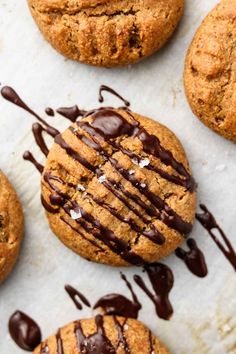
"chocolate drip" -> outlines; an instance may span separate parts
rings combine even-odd
[[[134,279],[137,284],[147,295],[155,305],[156,312],[159,317],[166,320],[170,319],[170,318],[173,313],[173,309],[171,304],[169,300],[169,294],[172,288],[174,283],[174,279],[173,274],[170,268],[163,264],[159,263],[154,263],[143,267],[147,273],[153,289],[154,290],[154,294],[150,291],[144,282],[142,278],[138,275],[134,275]]]
[[[86,111],[82,110],[81,111],[77,105],[75,105],[71,107],[62,107],[57,109],[56,112],[63,116],[64,117],[72,122],[74,122],[80,117],[84,116],[86,113]]]
[[[48,116],[53,117],[55,114],[53,109],[49,107],[48,106],[45,110],[45,112]]]
[[[153,332],[149,331],[149,353],[151,354],[155,354],[153,343],[152,333]]]
[[[102,94],[103,91],[109,92],[110,93],[121,100],[127,107],[130,106],[130,102],[125,99],[119,94],[116,91],[109,87],[105,85],[101,85],[99,89],[99,101],[100,103],[104,102],[104,98]]]
[[[184,261],[189,270],[195,275],[199,277],[205,277],[208,273],[208,271],[204,255],[200,249],[199,249],[195,240],[191,238],[187,239],[187,244],[190,250],[189,251],[185,251],[185,250],[181,248],[177,248],[175,252],[177,257]]]
[[[125,354],[131,354],[131,352],[124,333],[124,327],[126,324],[127,319],[122,326],[114,315],[113,317],[118,334],[119,341],[117,347],[117,351],[121,344],[122,349],[125,351]]]
[[[97,325],[97,331],[93,334],[89,336],[86,337],[81,326],[80,322],[75,323],[75,333],[77,341],[77,345],[81,353],[88,354],[116,354],[116,350],[113,346],[109,339],[106,335],[105,330],[103,324],[103,318],[100,314],[95,317],[96,327]]]
[[[41,332],[39,327],[35,321],[25,314],[19,311],[17,311],[10,317],[9,322],[9,331],[12,338],[19,347],[27,351],[32,351],[40,344],[41,340]]]
[[[92,307],[91,306],[89,302],[83,294],[81,293],[76,289],[69,285],[65,285],[65,289],[68,294],[74,303],[77,308],[77,309],[81,310],[82,309],[82,305],[81,304],[78,300],[78,298],[80,299],[82,303],[88,307]]]
[[[47,157],[49,152],[49,150],[46,145],[45,141],[42,134],[43,134],[44,131],[48,131],[45,129],[44,129],[42,125],[38,123],[34,123],[32,126],[32,129],[34,137],[36,142],[43,154]]]
[[[138,314],[142,306],[139,302],[137,297],[133,290],[131,285],[128,281],[124,274],[121,273],[121,277],[122,277],[131,293],[133,299],[132,301],[120,294],[109,294],[104,296],[97,301],[93,308],[95,309],[102,308],[106,316],[107,315],[113,315],[120,316],[128,318],[138,318]]]
[[[36,168],[39,172],[41,174],[43,173],[44,167],[44,166],[37,162],[33,155],[30,151],[26,151],[23,155],[24,160],[31,162]]]
[[[56,335],[57,349],[57,354],[64,354],[63,342],[61,336],[61,330],[59,329]]]
[[[227,237],[224,232],[218,224],[216,220],[213,215],[207,208],[205,205],[201,204],[200,207],[203,211],[203,213],[200,213],[196,214],[196,218],[207,231],[210,236],[224,255],[226,257],[233,267],[236,272],[236,252],[233,247],[231,243]],[[215,228],[219,233],[223,241],[223,242],[217,237],[213,231]]]
[[[45,129],[47,129],[47,132],[54,137],[61,132],[51,126],[37,114],[30,108],[25,103],[14,90],[14,89],[8,86],[4,86],[1,90],[2,97],[14,104],[23,109],[32,115],[45,126]]]

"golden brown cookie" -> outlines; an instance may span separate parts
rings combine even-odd
[[[194,113],[209,127],[226,138],[236,142],[236,0],[222,0],[205,19],[196,34],[189,49],[186,60],[185,71],[184,77],[186,94],[190,105]]]
[[[62,328],[54,335],[49,338],[34,350],[34,354],[51,353],[56,353],[60,354],[64,353],[69,354],[99,354],[97,353],[107,354],[171,354],[158,339],[143,324],[136,320],[112,316],[103,316],[99,315],[91,319],[86,319],[74,322]]]
[[[16,194],[13,188],[8,180],[4,174],[0,170],[0,283],[6,278],[11,271],[18,257],[19,250],[22,238],[23,230],[23,215],[21,207]]]
[[[33,17],[47,40],[60,52],[65,56],[78,61],[98,66],[112,67],[125,65],[139,61],[141,59],[150,55],[162,47],[170,37],[175,29],[182,15],[184,0],[108,0],[28,0]]]
[[[119,266],[136,265],[155,261],[169,254],[181,244],[185,235],[191,231],[195,213],[195,200],[194,183],[183,148],[173,133],[164,126],[154,121],[124,109],[103,108],[89,113],[82,120],[75,123],[61,135],[57,136],[48,156],[42,179],[42,199],[51,228],[63,243],[84,258],[101,263]]]

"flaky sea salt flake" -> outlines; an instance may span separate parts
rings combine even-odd
[[[106,180],[106,176],[104,175],[100,176],[98,179],[99,183],[101,183],[101,184],[105,182]]]
[[[84,186],[80,184],[77,185],[77,190],[79,191],[83,191],[84,192],[86,190]]]
[[[72,209],[71,211],[70,209],[70,214],[72,219],[75,220],[76,220],[82,217],[82,214],[80,210],[76,211]]]
[[[149,165],[150,164],[150,160],[148,158],[144,158],[146,159],[141,160],[139,164],[140,167],[143,168]]]

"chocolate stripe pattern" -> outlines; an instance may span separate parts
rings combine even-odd
[[[131,229],[139,235],[146,237],[153,242],[159,245],[164,244],[165,239],[162,233],[150,222],[150,218],[154,218],[161,221],[169,227],[174,229],[184,236],[188,234],[192,229],[192,225],[184,220],[163,200],[156,194],[152,192],[148,186],[141,181],[129,170],[124,168],[113,156],[116,152],[121,152],[132,160],[136,159],[136,164],[141,164],[142,160],[141,156],[135,155],[127,149],[123,149],[120,143],[117,143],[117,139],[126,136],[139,139],[142,143],[144,152],[149,156],[153,156],[161,161],[164,165],[169,166],[175,171],[174,176],[158,168],[163,172],[159,174],[163,178],[167,176],[167,180],[172,183],[176,181],[178,185],[182,185],[191,192],[194,190],[194,183],[192,178],[183,165],[174,159],[171,153],[162,147],[158,138],[149,134],[133,116],[131,123],[116,111],[110,108],[106,108],[93,111],[91,123],[81,121],[76,123],[77,127],[73,126],[69,129],[81,144],[85,144],[90,149],[95,150],[97,154],[102,160],[102,166],[107,163],[111,165],[118,175],[127,183],[131,184],[137,192],[131,192],[127,190],[122,182],[117,182],[109,177],[105,178],[102,182],[103,186],[107,189],[144,222],[146,228],[142,229],[131,217],[127,218],[122,215],[113,207],[104,200],[92,195],[87,192],[87,196],[96,204],[105,209],[116,218],[129,225]],[[130,250],[128,244],[118,238],[109,228],[105,227],[95,218],[86,212],[78,202],[71,203],[70,197],[60,194],[60,191],[53,188],[51,183],[50,188],[65,200],[58,199],[58,203],[54,198],[54,205],[61,206],[64,202],[64,208],[69,216],[71,212],[76,212],[80,216],[76,222],[87,232],[92,232],[94,236],[127,262],[138,265],[145,263],[143,259]],[[57,135],[55,141],[71,158],[79,163],[99,180],[104,177],[104,173],[101,167],[90,162],[80,152],[76,151],[67,143],[62,135]],[[149,169],[157,172],[155,166],[148,162]],[[48,182],[47,177],[50,171],[46,171],[44,175],[44,181]],[[107,143],[109,148],[104,148],[103,142]],[[141,212],[141,207],[145,213]],[[67,183],[63,180],[62,184]],[[73,193],[75,193],[75,184]],[[129,111],[129,115],[133,114]],[[147,201],[143,201],[145,197]],[[49,208],[45,208],[50,212]]]

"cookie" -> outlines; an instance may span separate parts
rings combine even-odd
[[[0,170],[0,284],[8,276],[17,260],[23,232],[23,215],[20,203],[14,190],[10,183],[4,174]]]
[[[42,179],[42,201],[47,213],[48,220],[53,231],[65,245],[83,257],[93,261],[117,266],[138,265],[155,261],[169,254],[181,244],[185,235],[191,231],[195,213],[195,200],[194,183],[184,151],[180,143],[172,132],[159,123],[125,109],[102,108],[86,114],[82,120],[75,123],[62,134],[57,136],[48,156]]]
[[[81,320],[70,324],[58,330],[56,334],[50,337],[34,350],[34,354],[51,353],[56,353],[60,354],[64,353],[71,354],[94,354],[98,353],[109,354],[128,354],[132,353],[145,354],[171,354],[158,339],[143,324],[136,320],[113,316],[104,316],[98,315],[94,318]]]
[[[203,123],[216,132],[226,138],[236,142],[236,0],[222,0],[205,19],[196,34],[188,51],[186,60],[184,78],[186,94],[190,105],[194,113]]]
[[[162,47],[170,37],[174,31],[182,15],[183,10],[184,0],[146,0],[142,1],[134,0],[117,0],[113,1],[101,0],[81,0],[77,1],[67,0],[28,0],[33,17],[47,40],[60,52],[65,56],[74,60],[92,65],[109,67],[122,66],[136,62],[145,57],[150,55]]]

